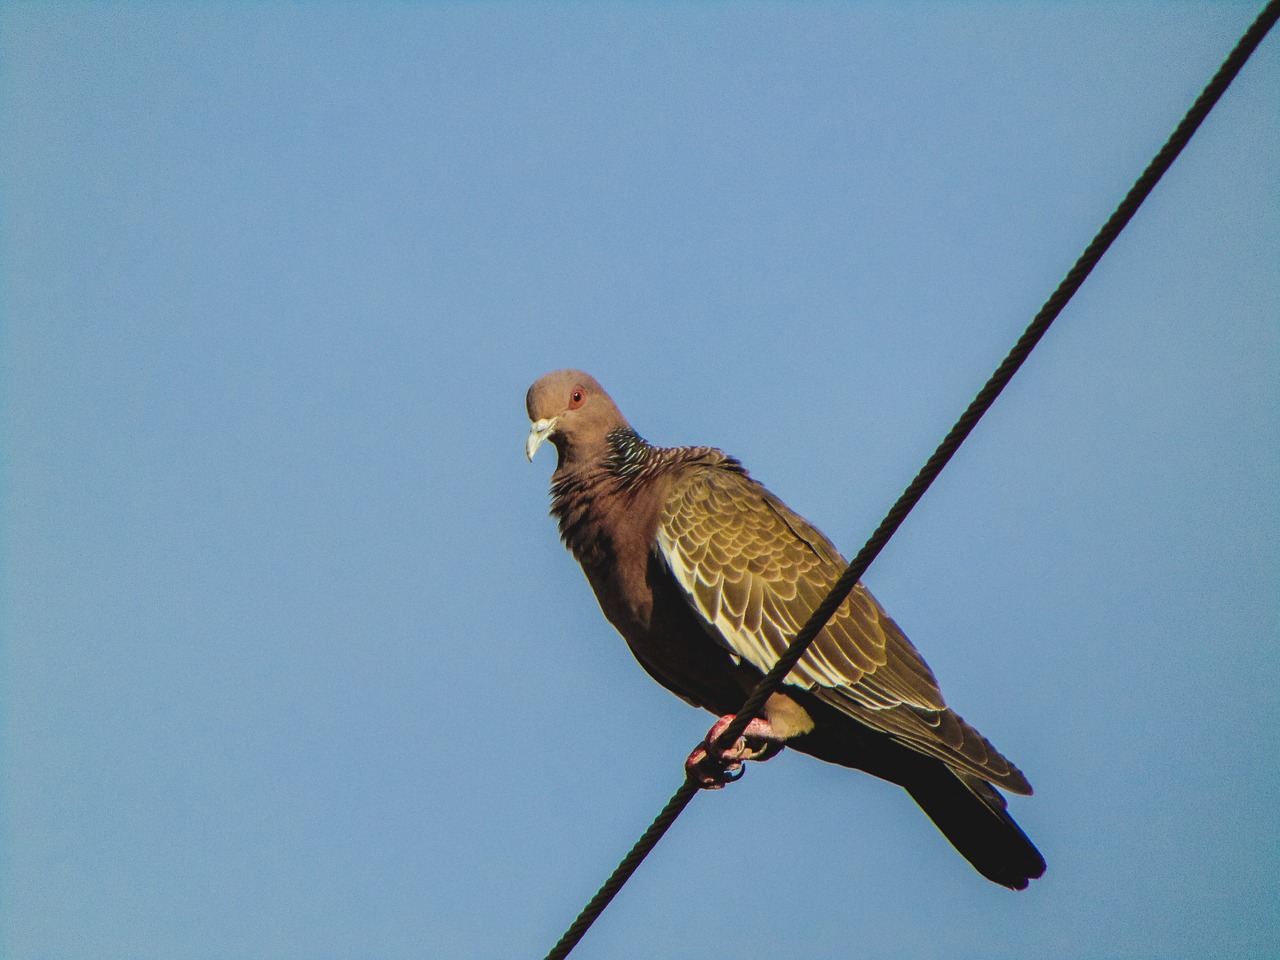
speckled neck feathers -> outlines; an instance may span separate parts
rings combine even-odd
[[[595,462],[557,470],[551,480],[551,514],[557,519],[562,540],[583,565],[607,562],[616,555],[619,538],[643,538],[646,549],[651,548],[663,502],[673,480],[688,469],[717,468],[746,475],[739,461],[711,447],[658,447],[651,445],[628,426],[618,426],[607,434],[607,452]]]

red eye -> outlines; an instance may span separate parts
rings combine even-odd
[[[582,388],[576,386],[571,393],[568,409],[574,409],[581,406],[585,399],[585,394]]]

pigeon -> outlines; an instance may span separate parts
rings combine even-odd
[[[977,872],[999,885],[1021,890],[1046,870],[1044,858],[1008,813],[1002,790],[1029,796],[1032,788],[1023,773],[945,703],[934,675],[905,634],[861,584],[856,586],[737,742],[726,747],[715,743],[757,682],[769,670],[848,564],[830,540],[749,475],[738,460],[712,447],[657,447],[641,439],[596,380],[579,370],[558,370],[538,379],[527,392],[528,460],[549,439],[559,456],[551,481],[551,511],[566,546],[581,566],[605,616],[622,635],[636,659],[657,682],[681,698],[720,717],[686,762],[686,775],[699,787],[716,789],[740,776],[744,761],[765,761],[786,747],[901,785]]]

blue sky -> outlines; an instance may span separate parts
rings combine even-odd
[[[0,12],[3,378],[3,954],[27,960],[542,956],[680,782],[682,760],[711,722],[649,681],[604,618],[546,514],[550,456],[524,463],[524,390],[544,371],[573,365],[593,372],[650,441],[720,445],[851,554],[858,548],[1163,141],[1261,5],[1249,3],[265,5],[8,4]],[[934,666],[950,703],[1024,769],[1037,791],[1010,808],[1050,862],[1047,876],[1019,895],[982,881],[896,787],[787,753],[692,806],[576,952],[585,957],[1255,958],[1278,952],[1279,490],[1280,47],[1273,35],[865,580]]]

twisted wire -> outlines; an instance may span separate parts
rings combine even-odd
[[[996,370],[831,589],[769,672],[763,677],[715,744],[722,747],[734,744],[794,666],[955,453],[1011,379],[1188,142],[1280,15],[1280,0],[1271,0],[1236,45],[1170,136]],[[688,777],[547,956],[545,960],[564,960],[700,789]]]

